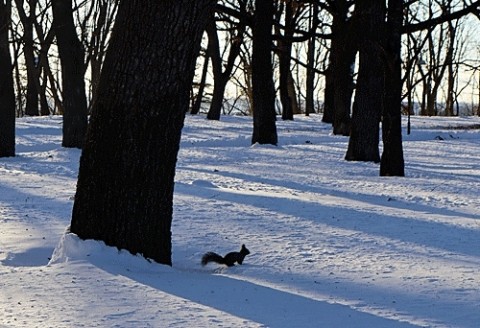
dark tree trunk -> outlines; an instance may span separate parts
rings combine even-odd
[[[207,29],[209,44],[209,48],[211,52],[214,81],[214,87],[211,105],[208,113],[207,118],[211,120],[219,120],[221,115],[226,87],[235,66],[235,62],[240,53],[246,26],[244,20],[240,20],[235,29],[237,34],[232,33],[227,61],[224,64],[220,51],[220,44],[218,38],[216,23],[212,19],[212,22],[208,24]],[[245,11],[244,6],[240,6],[240,10],[243,14]]]
[[[175,166],[185,114],[189,105],[189,94],[203,30],[214,9],[215,0],[178,0],[174,1],[138,0],[123,0],[120,5],[100,81],[98,98],[93,109],[84,149],[81,156],[79,176],[72,217],[71,230],[83,239],[96,239],[134,254],[139,253],[160,263],[171,265],[171,228]]]
[[[200,82],[198,86],[198,91],[196,96],[193,102],[192,107],[190,113],[192,115],[197,115],[200,111],[206,84],[206,80],[207,76],[209,63],[210,59],[210,50],[208,47],[207,50],[205,54],[204,61],[201,78]]]
[[[271,49],[272,45],[272,27],[274,10],[273,1],[256,0],[255,5],[256,6],[253,30],[252,63],[253,113],[253,129],[252,144],[271,144],[276,145],[278,141],[276,126],[275,97],[275,91],[273,81],[273,73]]]
[[[334,120],[334,109],[335,111],[334,98],[334,56],[332,52],[332,48],[331,47],[329,57],[329,63],[328,67],[325,72],[325,81],[324,98],[323,109],[322,122],[327,123],[333,124]],[[332,41],[333,44],[333,38]]]
[[[297,93],[297,89],[295,83],[295,79],[294,79],[292,71],[290,70],[288,74],[287,84],[288,92],[291,102],[292,111],[294,115],[299,114],[301,114],[301,107],[300,109]]]
[[[334,84],[334,110],[333,133],[336,135],[340,135],[349,136],[351,127],[351,108],[352,96],[354,88],[353,75],[352,67],[354,66],[356,52],[353,46],[354,41],[348,37],[349,36],[344,34],[345,38],[341,38],[342,49],[336,49],[335,69],[333,73]],[[350,46],[345,46],[346,43]]]
[[[37,71],[38,69],[38,65],[36,61],[33,45],[33,33],[32,26],[28,26],[24,31],[24,55],[27,73],[27,85],[26,102],[25,115],[30,116],[39,116],[39,92],[37,88],[38,82],[39,84]]]
[[[282,120],[293,120],[294,116],[292,103],[292,99],[289,92],[289,79],[291,75],[290,68],[291,44],[290,42],[283,42],[279,42],[280,46],[279,47],[280,54],[279,55],[279,83],[280,99],[282,106]]]
[[[87,117],[88,113],[85,89],[84,75],[85,71],[84,54],[84,50],[77,36],[75,26],[73,19],[72,4],[72,0],[53,0],[52,5],[54,20],[54,26],[57,39],[57,44],[62,67],[63,102],[64,106],[63,125],[63,137],[62,146],[73,148],[82,148],[83,146],[87,127]]]
[[[350,135],[350,123],[351,101],[353,90],[353,80],[352,67],[355,62],[355,57],[357,49],[356,40],[356,31],[349,17],[349,10],[351,3],[345,0],[335,1],[335,5],[331,8],[333,17],[332,26],[332,36],[330,45],[329,64],[325,77],[324,106],[323,122],[332,123],[334,128],[333,133],[339,135]]]
[[[313,68],[315,64],[316,40],[316,36],[312,36],[308,41],[307,58],[307,66],[308,66],[306,74],[306,89],[305,110],[305,114],[307,117],[311,113],[315,113],[315,99],[314,95],[315,83],[315,71]],[[315,31],[319,23],[318,12],[318,4],[310,4],[310,19],[311,21],[310,26],[310,30]]]
[[[46,116],[50,115],[50,109],[48,104],[47,95],[47,78],[45,78],[42,83],[40,87],[40,95],[39,93],[40,99],[40,115],[45,116]]]
[[[15,156],[15,99],[13,77],[11,59],[8,38],[8,32],[11,19],[11,1],[1,1],[0,4],[0,85],[0,157],[10,157]]]
[[[379,147],[379,124],[383,107],[384,89],[383,48],[383,33],[385,22],[385,4],[383,1],[361,0],[356,2],[355,14],[356,18],[357,29],[362,31],[359,35],[359,69],[355,99],[353,110],[351,132],[347,153],[345,159],[347,160],[380,162]]]
[[[401,66],[401,30],[403,23],[403,0],[389,0],[388,5],[388,15],[387,34],[385,38],[385,99],[382,124],[383,150],[381,159],[380,172],[380,176],[404,176],[404,163],[401,128],[401,99],[402,89]]]
[[[24,57],[27,74],[27,85],[26,102],[25,115],[30,116],[39,116],[39,110],[38,101],[39,97],[39,72],[38,57],[35,56],[33,31],[37,1],[29,1],[29,12],[27,13],[24,8],[24,0],[16,0],[17,11],[24,30],[22,36]]]
[[[333,94],[333,134],[339,135],[349,136],[351,127],[351,105],[354,86],[353,77],[353,67],[355,63],[355,58],[357,50],[357,46],[356,41],[358,32],[352,24],[352,21],[348,18],[349,4],[345,1],[341,1],[334,16],[332,29],[334,36],[331,43],[331,63],[333,84],[330,90]]]
[[[284,19],[284,35],[282,36],[279,28],[277,32],[279,39],[278,43],[279,71],[279,85],[280,99],[282,106],[282,120],[294,120],[294,115],[291,96],[289,90],[289,79],[291,76],[291,61],[292,41],[294,26],[293,9],[293,5],[292,1],[286,1],[284,5],[285,18]]]
[[[447,92],[445,107],[445,116],[454,116],[454,97],[454,93],[456,73],[456,69],[454,69],[454,65],[458,65],[454,61],[454,49],[456,41],[456,26],[454,26],[453,22],[449,21],[448,24],[448,41],[449,43],[445,61],[445,63],[447,66]]]
[[[216,22],[213,20],[207,25],[208,47],[211,54],[213,75],[214,79],[214,86],[212,98],[209,110],[207,114],[207,119],[212,120],[218,120],[220,119],[226,85],[228,81],[229,73],[226,77],[223,73],[223,60],[220,51],[220,44],[217,32]]]
[[[210,108],[207,114],[207,119],[212,120],[220,120],[222,110],[223,106],[225,90],[226,89],[226,85],[228,81],[223,78],[217,78],[214,83],[214,88],[211,101]]]

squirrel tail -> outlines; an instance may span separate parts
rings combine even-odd
[[[216,253],[212,252],[207,252],[209,253],[205,253],[202,258],[201,261],[202,266],[204,266],[208,263],[211,262],[215,262],[221,264],[225,264],[225,262],[224,258]]]

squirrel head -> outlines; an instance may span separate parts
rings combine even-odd
[[[240,252],[246,255],[250,254],[250,251],[246,248],[245,244],[242,244],[241,250]]]

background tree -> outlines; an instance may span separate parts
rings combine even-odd
[[[204,95],[205,91],[209,65],[210,59],[210,50],[208,45],[206,50],[200,50],[201,56],[203,54],[204,59],[201,76],[199,82],[193,82],[191,94],[192,94],[192,103],[190,111],[190,115],[195,115],[199,114],[202,104],[204,100]],[[199,86],[196,95],[194,92],[194,87]]]
[[[212,68],[214,84],[213,94],[207,118],[212,120],[216,120],[220,119],[221,111],[223,105],[226,87],[229,80],[234,71],[236,61],[240,53],[241,45],[242,45],[247,24],[246,1],[238,1],[238,19],[234,21],[235,17],[229,17],[220,11],[218,22],[212,21],[207,25],[208,45],[209,54],[211,55]],[[217,24],[221,23],[225,24],[226,38],[225,43],[229,44],[229,49],[226,61],[222,58]]]
[[[355,10],[355,22],[357,31],[362,31],[357,34],[359,45],[359,69],[353,110],[351,131],[347,153],[345,159],[347,160],[380,162],[378,146],[379,142],[379,124],[383,106],[384,85],[383,46],[384,30],[386,7],[384,1],[361,0],[357,0]]]
[[[295,95],[291,94],[289,86],[293,79],[291,71],[291,62],[293,39],[296,21],[295,18],[296,13],[298,13],[299,3],[294,0],[282,0],[277,3],[277,11],[278,17],[276,21],[280,21],[279,17],[283,15],[283,35],[278,23],[275,28],[276,34],[279,65],[279,87],[280,99],[282,106],[282,120],[293,120],[294,114],[293,101],[295,101]]]
[[[184,117],[189,104],[189,93],[192,82],[202,34],[207,21],[213,17],[214,0],[198,0],[154,1],[125,0],[120,2],[116,22],[100,79],[98,98],[93,109],[85,146],[81,157],[79,175],[70,230],[81,238],[103,240],[106,244],[137,253],[161,263],[171,265],[171,229],[174,175]]]
[[[87,104],[86,100],[84,75],[85,71],[85,64],[84,60],[85,52],[78,38],[73,18],[72,4],[72,0],[52,0],[55,34],[57,39],[58,50],[62,65],[63,105],[64,105],[63,126],[63,137],[62,146],[74,148],[82,148],[87,127]]]
[[[404,176],[404,164],[402,140],[401,121],[402,71],[401,70],[401,34],[403,23],[403,12],[404,14],[403,0],[388,0],[388,7],[387,23],[385,31],[384,61],[385,93],[383,108],[382,130],[383,150],[381,159],[380,172],[380,176]]]
[[[17,10],[23,29],[23,34],[21,35],[21,39],[23,46],[23,51],[24,59],[27,75],[26,102],[25,114],[29,116],[39,116],[39,95],[40,91],[39,78],[40,73],[39,64],[38,52],[35,46],[34,27],[34,23],[36,20],[36,11],[38,0],[27,1],[27,6],[24,0],[15,0]],[[25,9],[26,6],[28,10]]]
[[[272,27],[274,11],[273,1],[256,0],[255,5],[255,12],[253,30],[252,69],[253,116],[253,129],[252,144],[256,143],[263,144],[271,144],[275,145],[279,142],[276,129],[275,92],[273,81],[272,54]]]
[[[89,110],[95,102],[97,95],[98,84],[105,55],[111,32],[119,4],[119,0],[97,0],[95,1],[89,1],[81,3],[75,10],[76,24],[80,30],[79,35],[84,49],[86,53],[85,63],[85,67],[89,66],[89,78],[85,80],[89,80]]]
[[[307,54],[306,88],[305,107],[305,113],[307,117],[311,113],[315,113],[315,98],[314,94],[315,84],[315,77],[316,73],[314,69],[313,69],[316,57],[315,54],[317,52],[316,45],[316,37],[315,33],[312,33],[312,36],[308,39]],[[311,3],[309,6],[310,15],[309,16],[309,27],[310,31],[314,32],[319,24],[319,9],[317,4]]]
[[[353,24],[351,8],[353,2],[345,0],[341,0],[328,8],[332,16],[331,38],[330,47],[329,64],[325,78],[326,82],[324,100],[324,110],[323,121],[329,123],[333,123],[333,134],[349,136],[351,125],[351,104],[354,87],[353,76],[353,69],[355,62],[355,57],[358,50],[357,42],[360,31],[356,30],[359,26]]]
[[[0,157],[6,157],[15,156],[15,99],[13,81],[12,67],[8,37],[9,26],[11,19],[11,0],[0,0],[0,85]]]

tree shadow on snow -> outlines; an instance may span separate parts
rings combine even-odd
[[[480,256],[480,248],[468,247],[468,245],[480,239],[480,231],[456,225],[435,221],[423,220],[413,217],[414,212],[425,213],[430,213],[433,218],[437,215],[459,217],[475,219],[479,218],[467,214],[420,204],[409,204],[403,201],[389,200],[384,197],[368,195],[353,195],[347,192],[327,190],[323,188],[307,186],[297,183],[289,182],[287,187],[296,190],[343,198],[347,200],[353,199],[370,204],[376,207],[381,207],[411,211],[410,216],[403,217],[393,216],[386,213],[377,213],[370,211],[364,211],[354,207],[348,208],[320,203],[322,202],[305,201],[293,198],[271,197],[263,195],[247,194],[240,194],[225,188],[208,188],[176,182],[176,193],[209,199],[211,198],[233,204],[249,205],[284,214],[344,229],[351,229],[369,234],[436,248],[476,257]],[[244,174],[222,172],[221,174],[249,181],[254,178]],[[270,185],[284,186],[281,182],[270,179],[260,178],[260,182]],[[461,240],[457,240],[452,236],[461,236]],[[202,192],[197,188],[203,188]],[[448,235],[448,240],[444,239]]]
[[[139,272],[135,269],[119,272],[119,266],[111,266],[103,262],[92,263],[103,270],[115,275],[121,274],[136,282],[158,290],[229,314],[241,318],[258,323],[267,327],[327,327],[331,328],[338,327],[416,327],[407,322],[383,317],[357,310],[345,305],[317,300],[266,286],[221,275],[213,274],[209,271],[198,269],[194,270],[160,267],[158,274]]]

